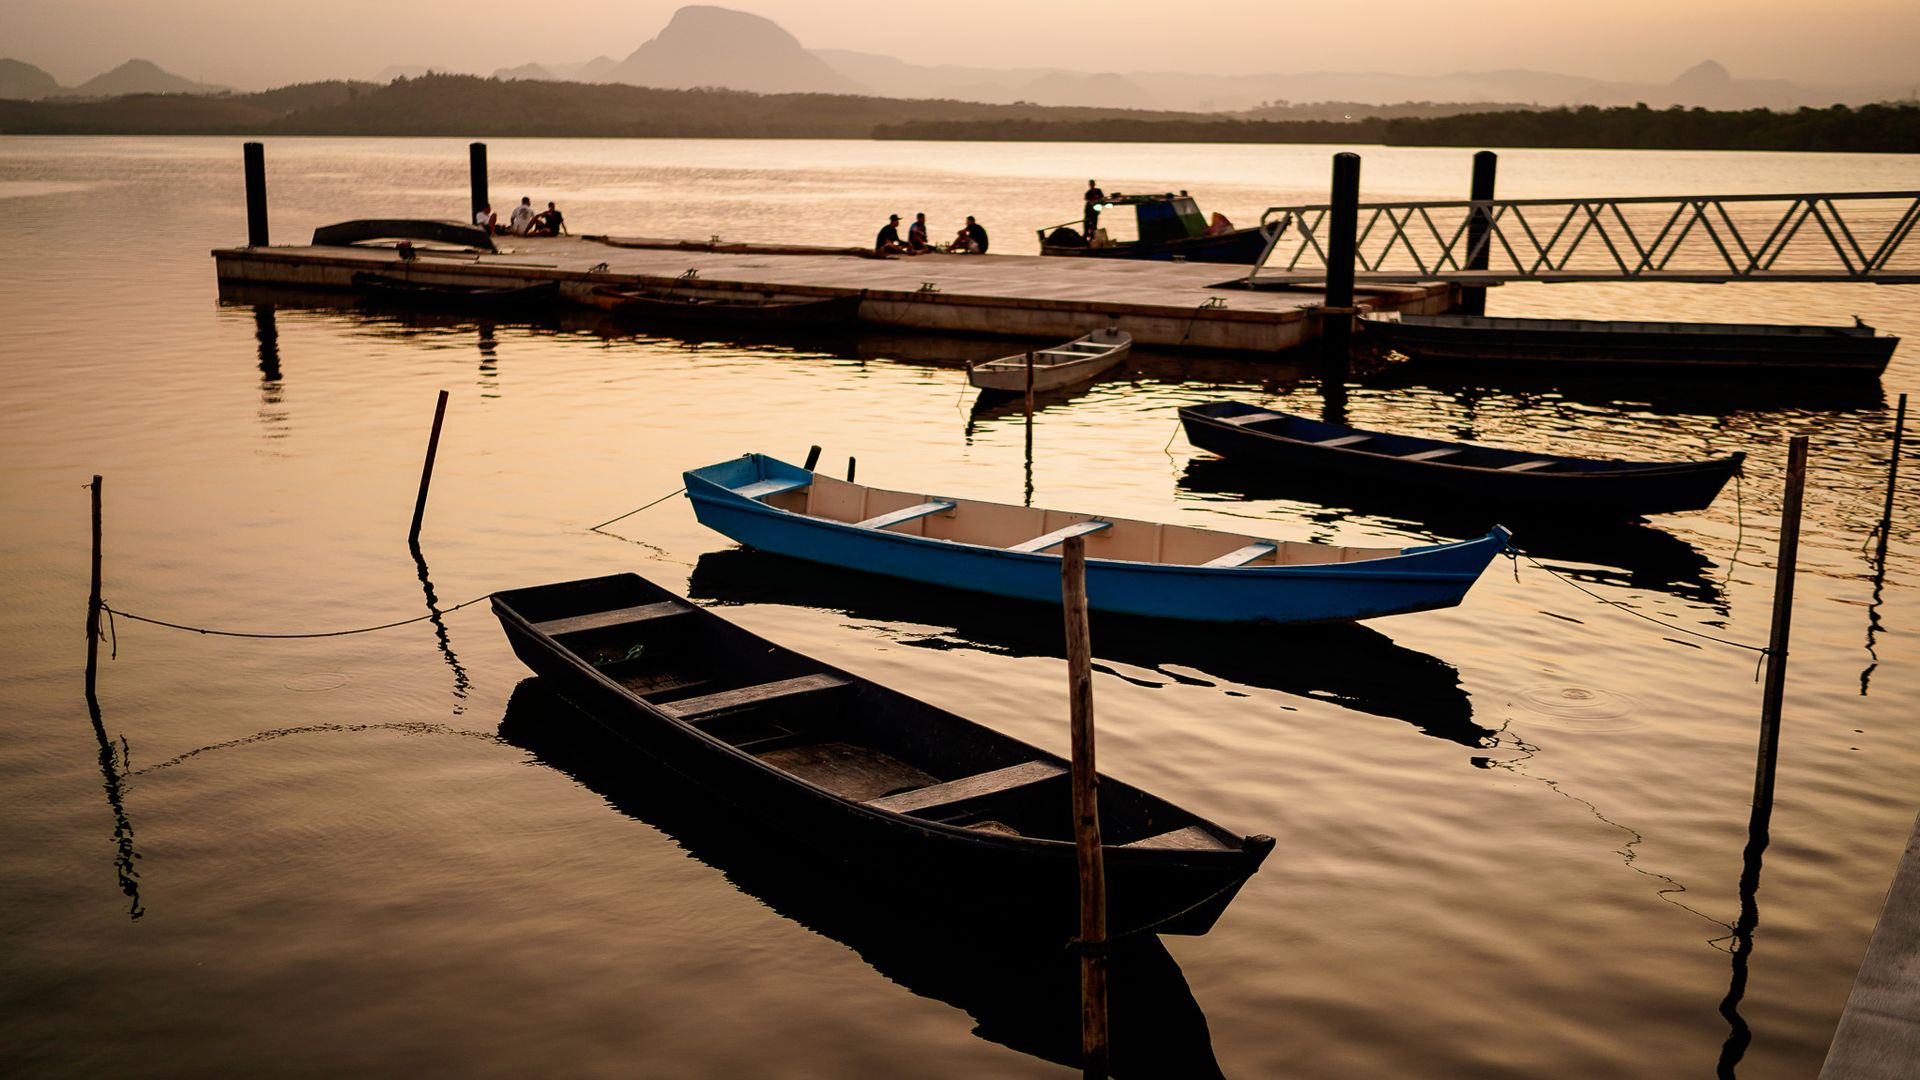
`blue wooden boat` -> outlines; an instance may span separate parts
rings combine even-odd
[[[1281,541],[1204,529],[873,488],[821,475],[758,453],[686,472],[686,492],[701,523],[747,546],[778,554],[897,578],[1057,605],[1061,591],[1058,546],[1071,536],[1086,537],[1089,604],[1096,611],[1203,622],[1276,624],[1354,620],[1454,606],[1508,541],[1508,531],[1497,526],[1484,537],[1462,542],[1401,548],[1364,548]]]

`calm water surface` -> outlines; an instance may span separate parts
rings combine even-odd
[[[238,145],[224,139],[0,139],[7,258],[0,261],[0,566],[0,703],[0,1054],[17,1074],[1054,1076],[1072,1045],[1072,977],[1056,957],[978,940],[961,919],[903,925],[889,897],[837,895],[819,862],[718,819],[663,778],[556,731],[572,726],[511,655],[484,605],[447,610],[497,588],[633,569],[717,604],[752,630],[1064,752],[1066,676],[1051,618],[805,570],[731,548],[674,499],[596,534],[587,527],[676,489],[680,470],[754,449],[796,458],[813,442],[876,483],[1340,542],[1452,536],[1457,524],[1292,500],[1194,451],[1175,434],[1174,407],[1227,394],[1317,412],[1322,390],[1287,366],[1154,356],[1035,417],[974,415],[956,362],[1006,345],[874,337],[815,349],[621,336],[589,320],[501,325],[217,300],[209,249],[243,239]],[[1101,766],[1279,848],[1210,935],[1142,946],[1116,960],[1118,1050],[1133,1076],[1808,1076],[1821,1060],[1920,798],[1914,493],[1920,458],[1907,461],[1884,575],[1872,560],[1895,396],[1920,385],[1920,288],[1629,285],[1497,289],[1494,313],[1843,323],[1854,313],[1907,340],[1879,388],[1781,392],[1729,385],[1453,384],[1400,375],[1350,388],[1353,422],[1563,452],[1659,457],[1749,452],[1747,477],[1709,510],[1630,526],[1519,538],[1534,561],[1495,565],[1459,608],[1307,634],[1095,629]],[[1030,251],[1030,230],[1074,216],[1086,177],[1121,190],[1184,187],[1235,219],[1324,193],[1330,148],[858,143],[495,141],[495,199],[556,199],[580,232],[863,243],[889,211],[927,210],[937,233],[976,213],[1003,250]],[[1507,151],[1500,166],[1505,196],[1920,188],[1920,157]],[[274,237],[356,215],[458,216],[467,188],[460,141],[309,139],[268,144]],[[1774,829],[1757,884],[1752,950],[1735,944],[1759,694],[1753,653],[1685,636],[1600,604],[1544,571],[1673,625],[1755,644],[1766,638],[1784,444],[1809,434],[1813,452]],[[88,477],[106,476],[105,596],[121,610],[193,625],[262,632],[326,631],[444,613],[382,634],[286,641],[204,637],[121,620],[100,678],[102,749],[82,697]],[[1468,152],[1362,148],[1369,197],[1457,197],[1466,187]],[[419,564],[404,543],[436,389],[452,396]]]

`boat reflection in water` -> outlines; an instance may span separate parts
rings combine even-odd
[[[1472,722],[1472,705],[1453,667],[1429,655],[1399,646],[1381,632],[1356,624],[1326,624],[1307,627],[1229,627],[1159,621],[1096,613],[1091,617],[1095,667],[1142,685],[1156,685],[1099,662],[1107,661],[1153,672],[1169,683],[1206,685],[1206,679],[1178,669],[1190,669],[1228,684],[1276,690],[1411,724],[1426,734],[1475,748],[1494,745],[1499,733]],[[691,598],[736,604],[773,603],[837,611],[864,622],[905,623],[914,628],[896,637],[902,644],[930,649],[969,648],[1008,655],[1065,658],[1057,610],[924,585],[905,591],[887,580],[743,548],[702,554],[687,583]],[[926,633],[928,624],[953,628],[948,634]]]
[[[1360,485],[1317,482],[1312,476],[1290,475],[1208,456],[1190,460],[1177,484],[1186,492],[1246,499],[1300,500],[1321,504],[1327,511],[1302,515],[1313,521],[1332,524],[1352,516],[1382,517],[1440,537],[1464,539],[1482,535],[1495,523],[1513,530],[1512,545],[1521,553],[1552,564],[1554,571],[1589,584],[1654,590],[1720,610],[1725,603],[1721,583],[1711,575],[1715,562],[1684,539],[1641,521],[1593,522],[1559,520],[1551,516],[1528,517],[1441,501],[1423,502],[1403,490],[1387,497]]]
[[[801,850],[614,736],[546,690],[537,678],[516,685],[499,728],[501,739],[532,754],[539,763],[565,773],[623,813],[660,830],[742,891],[810,930],[845,944],[881,974],[915,994],[950,1004],[974,1017],[976,1036],[1067,1067],[1079,1065],[1079,960],[1055,935],[1027,937],[979,928],[950,918],[930,926],[923,911],[887,903],[888,892],[860,888],[840,873],[824,873],[814,849]],[[1143,935],[1115,942],[1109,960],[1113,1076],[1219,1078],[1207,1023],[1178,966],[1157,936]]]

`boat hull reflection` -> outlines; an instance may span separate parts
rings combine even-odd
[[[862,888],[859,879],[822,872],[818,860],[574,712],[535,678],[515,687],[499,728],[501,738],[602,797],[616,810],[662,831],[736,887],[784,917],[852,949],[877,972],[915,994],[947,1003],[971,1015],[978,1037],[1066,1067],[1079,1065],[1079,962],[1056,935],[1027,935],[953,919],[931,927],[922,912],[903,912],[884,890]],[[1220,1077],[1206,1019],[1176,962],[1156,936],[1141,935],[1116,942],[1109,960],[1113,1075],[1120,1077]]]

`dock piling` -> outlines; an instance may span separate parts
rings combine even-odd
[[[1062,579],[1070,694],[1072,799],[1079,880],[1079,948],[1081,957],[1083,1077],[1104,1078],[1108,1075],[1107,940],[1104,864],[1098,812],[1089,618],[1085,576],[1084,538],[1075,536],[1063,544]]]
[[[1803,435],[1790,439],[1786,485],[1784,494],[1771,630],[1766,655],[1760,737],[1750,832],[1765,834],[1770,821],[1788,651],[1800,521],[1807,466],[1808,438]]]
[[[469,145],[471,202],[469,221],[489,205],[487,150],[485,143],[476,141]]]
[[[443,421],[449,394],[443,388],[439,392],[415,508],[408,539],[410,546],[418,547],[418,537],[422,524]]]
[[[100,635],[100,625],[102,565],[102,477],[95,473],[89,486],[91,493],[91,582],[86,624],[87,642],[87,654],[85,674],[85,697],[97,714],[96,682],[97,674],[97,648]]]
[[[248,246],[256,248],[269,246],[269,240],[263,143],[246,141],[243,145],[243,154],[248,230]]]
[[[1470,213],[1467,232],[1467,256],[1464,269],[1484,271],[1489,267],[1489,235],[1491,231],[1490,211],[1487,206],[1495,198],[1497,153],[1484,150],[1474,154],[1470,193],[1470,199],[1475,205]],[[1459,292],[1458,313],[1483,317],[1486,310],[1486,288],[1482,286],[1462,286]]]
[[[1354,309],[1354,283],[1361,158],[1356,153],[1344,152],[1334,155],[1327,237],[1327,279],[1323,310],[1323,333],[1330,355],[1344,358],[1351,334]]]

